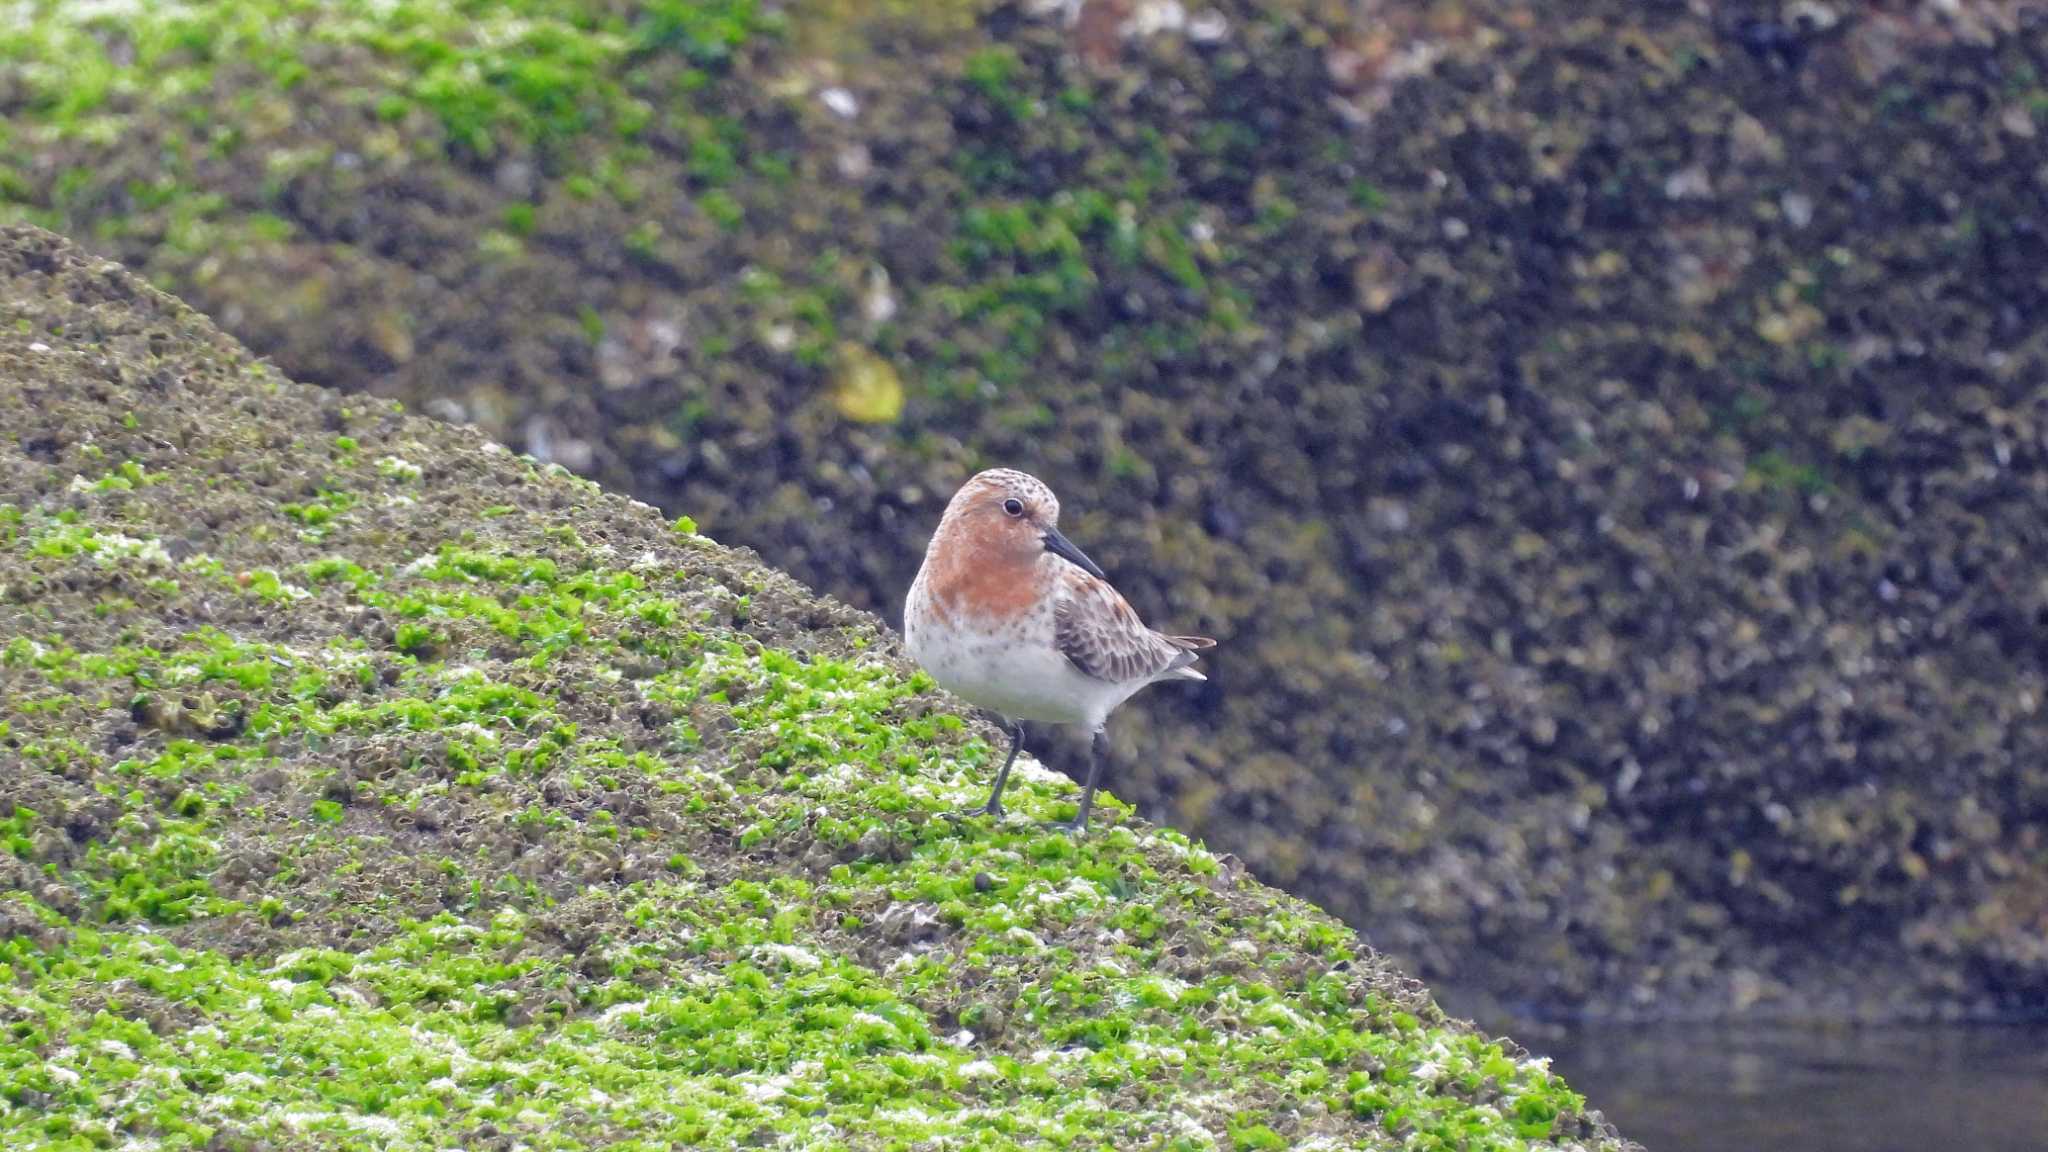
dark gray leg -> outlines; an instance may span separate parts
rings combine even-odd
[[[1020,723],[1003,718],[1003,722],[1012,738],[1009,752],[997,776],[988,801],[981,807],[960,812],[955,815],[985,814],[999,817],[1005,813],[1000,800],[1006,787],[1008,775],[1021,747],[1023,732]]]
[[[1092,737],[1090,768],[1076,817],[1072,822],[1058,825],[1078,837],[1086,834],[1094,796],[1096,792],[1100,773],[1108,754],[1106,731],[1097,730]]]

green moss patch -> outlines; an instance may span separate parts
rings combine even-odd
[[[2007,3],[1827,6],[1826,29],[1753,6],[1583,0],[1555,19],[1523,0],[1391,4],[1093,1],[1084,13],[1035,0],[215,0],[205,3],[14,1],[0,20],[0,215],[71,234],[187,297],[286,373],[453,417],[753,547],[851,604],[893,611],[950,489],[980,465],[1015,464],[1053,480],[1083,537],[1148,620],[1224,638],[1207,687],[1151,696],[1120,714],[1113,776],[1124,793],[1368,931],[1426,974],[1550,1011],[1867,1013],[2038,1009],[2048,977],[2039,928],[2048,789],[2038,532],[2043,506],[2040,172],[2048,159],[2048,41]],[[307,545],[377,575],[445,545],[366,563],[393,501],[446,490],[438,462],[340,419],[297,431],[294,470],[269,554],[229,563],[264,604],[299,603]],[[374,646],[427,665],[581,626],[500,603],[479,631],[474,588],[397,590]],[[146,404],[130,437],[65,459],[80,498],[150,499]],[[110,621],[145,619],[186,571],[146,569],[82,609]],[[486,550],[520,553],[493,525],[531,510],[498,500],[464,514]],[[1053,763],[1082,753],[1033,737]]]
[[[1454,1022],[1327,915],[1243,878],[1240,866],[1107,802],[1100,834],[1079,843],[1038,823],[1072,811],[1072,783],[1027,762],[1006,822],[943,819],[978,793],[992,764],[989,732],[956,716],[874,623],[653,512],[456,430],[279,379],[175,302],[39,233],[0,231],[0,667],[0,928],[0,1138],[11,1148],[819,1147],[1508,1148],[1615,1141],[1542,1061]]]

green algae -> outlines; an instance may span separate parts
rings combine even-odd
[[[943,820],[981,788],[995,752],[865,618],[562,470],[515,458],[466,434],[279,381],[176,304],[43,234],[0,232],[0,310],[30,323],[0,329],[0,620],[0,743],[16,765],[0,792],[0,1132],[10,1147],[650,1148],[778,1143],[820,1148],[1108,1146],[1499,1149],[1614,1143],[1578,1097],[1527,1054],[1451,1020],[1333,919],[1240,877],[1240,867],[1106,799],[1101,834],[1079,843],[1037,823],[1072,811],[1072,783],[1027,762],[1006,822]],[[120,459],[124,486],[72,481],[101,458]],[[111,589],[134,601],[117,619],[83,609]]]
[[[492,157],[513,141],[547,145],[601,129],[628,140],[643,131],[651,111],[618,82],[618,73],[652,53],[674,52],[701,66],[716,66],[750,38],[773,27],[755,0],[659,1],[635,5],[630,13],[606,13],[601,6],[546,0],[481,5],[454,0],[328,3],[282,0],[236,4],[167,4],[88,12],[51,0],[33,0],[0,36],[0,55],[26,62],[20,101],[36,124],[65,137],[108,138],[118,135],[140,110],[165,101],[175,108],[213,90],[223,68],[250,67],[286,93],[309,77],[308,59],[341,47],[364,47],[375,57],[389,87],[364,95],[380,119],[401,120],[415,108],[433,116],[452,144],[479,158]],[[176,196],[173,185],[148,193],[166,202]],[[216,142],[232,149],[232,132]]]
[[[1717,7],[1596,0],[1555,21],[1510,0],[1411,5],[1267,4],[1036,4],[685,0],[77,5],[41,0],[0,33],[0,216],[57,225],[178,286],[295,375],[459,413],[760,549],[857,605],[894,606],[949,488],[982,463],[1014,463],[1052,476],[1141,612],[1226,637],[1210,687],[1124,713],[1114,774],[1128,794],[1399,947],[1419,966],[1522,1003],[1628,1011],[1979,1009],[2036,1004],[2042,797],[2040,597],[2027,557],[2039,505],[2038,205],[2048,55],[2038,27],[1971,3],[1911,21],[1880,6],[1833,5],[1839,24],[1772,49]],[[831,402],[845,344],[901,371],[902,408],[865,424]],[[435,659],[454,638],[422,604],[402,653]],[[150,589],[103,590],[91,609],[122,620],[153,609]],[[259,525],[268,532],[340,532],[383,514],[357,506],[324,525]],[[251,581],[288,598],[288,567],[250,562]],[[72,473],[111,486],[112,454]],[[1836,978],[1853,937],[1863,981]],[[284,502],[318,503],[322,476]]]

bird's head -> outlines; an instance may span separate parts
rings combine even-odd
[[[1102,569],[1058,530],[1060,504],[1051,490],[1038,479],[1020,471],[999,468],[983,471],[966,482],[951,499],[940,527],[940,533],[958,541],[992,564],[1034,565],[1045,552],[1057,555],[1097,577],[1105,579]]]

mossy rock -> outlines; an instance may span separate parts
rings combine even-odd
[[[860,607],[893,612],[946,494],[980,464],[1022,465],[1055,482],[1083,539],[1152,620],[1224,637],[1206,690],[1147,697],[1118,718],[1116,782],[1144,811],[1226,847],[1423,970],[1519,1007],[1629,1013],[2007,1011],[2046,1004],[2048,589],[2040,583],[2047,246],[2037,190],[2048,138],[2048,32],[2011,3],[1779,5],[1589,1],[1563,16],[1509,0],[1425,4],[1085,4],[886,4],[521,0],[486,20],[451,0],[321,6],[246,0],[111,15],[44,0],[0,39],[0,211],[58,226],[180,290],[292,375],[478,422],[488,433],[701,522]]]
[[[941,819],[985,785],[992,732],[955,715],[875,620],[596,485],[390,403],[293,384],[173,299],[46,232],[7,227],[0,231],[0,825],[0,1142],[11,1148],[362,1148],[973,1147],[1624,1148],[1542,1061],[1458,1023],[1330,916],[1244,877],[1242,866],[1112,804],[1099,835],[1079,843],[1038,823],[1073,808],[1065,778],[1026,763],[1014,818],[998,824]]]

